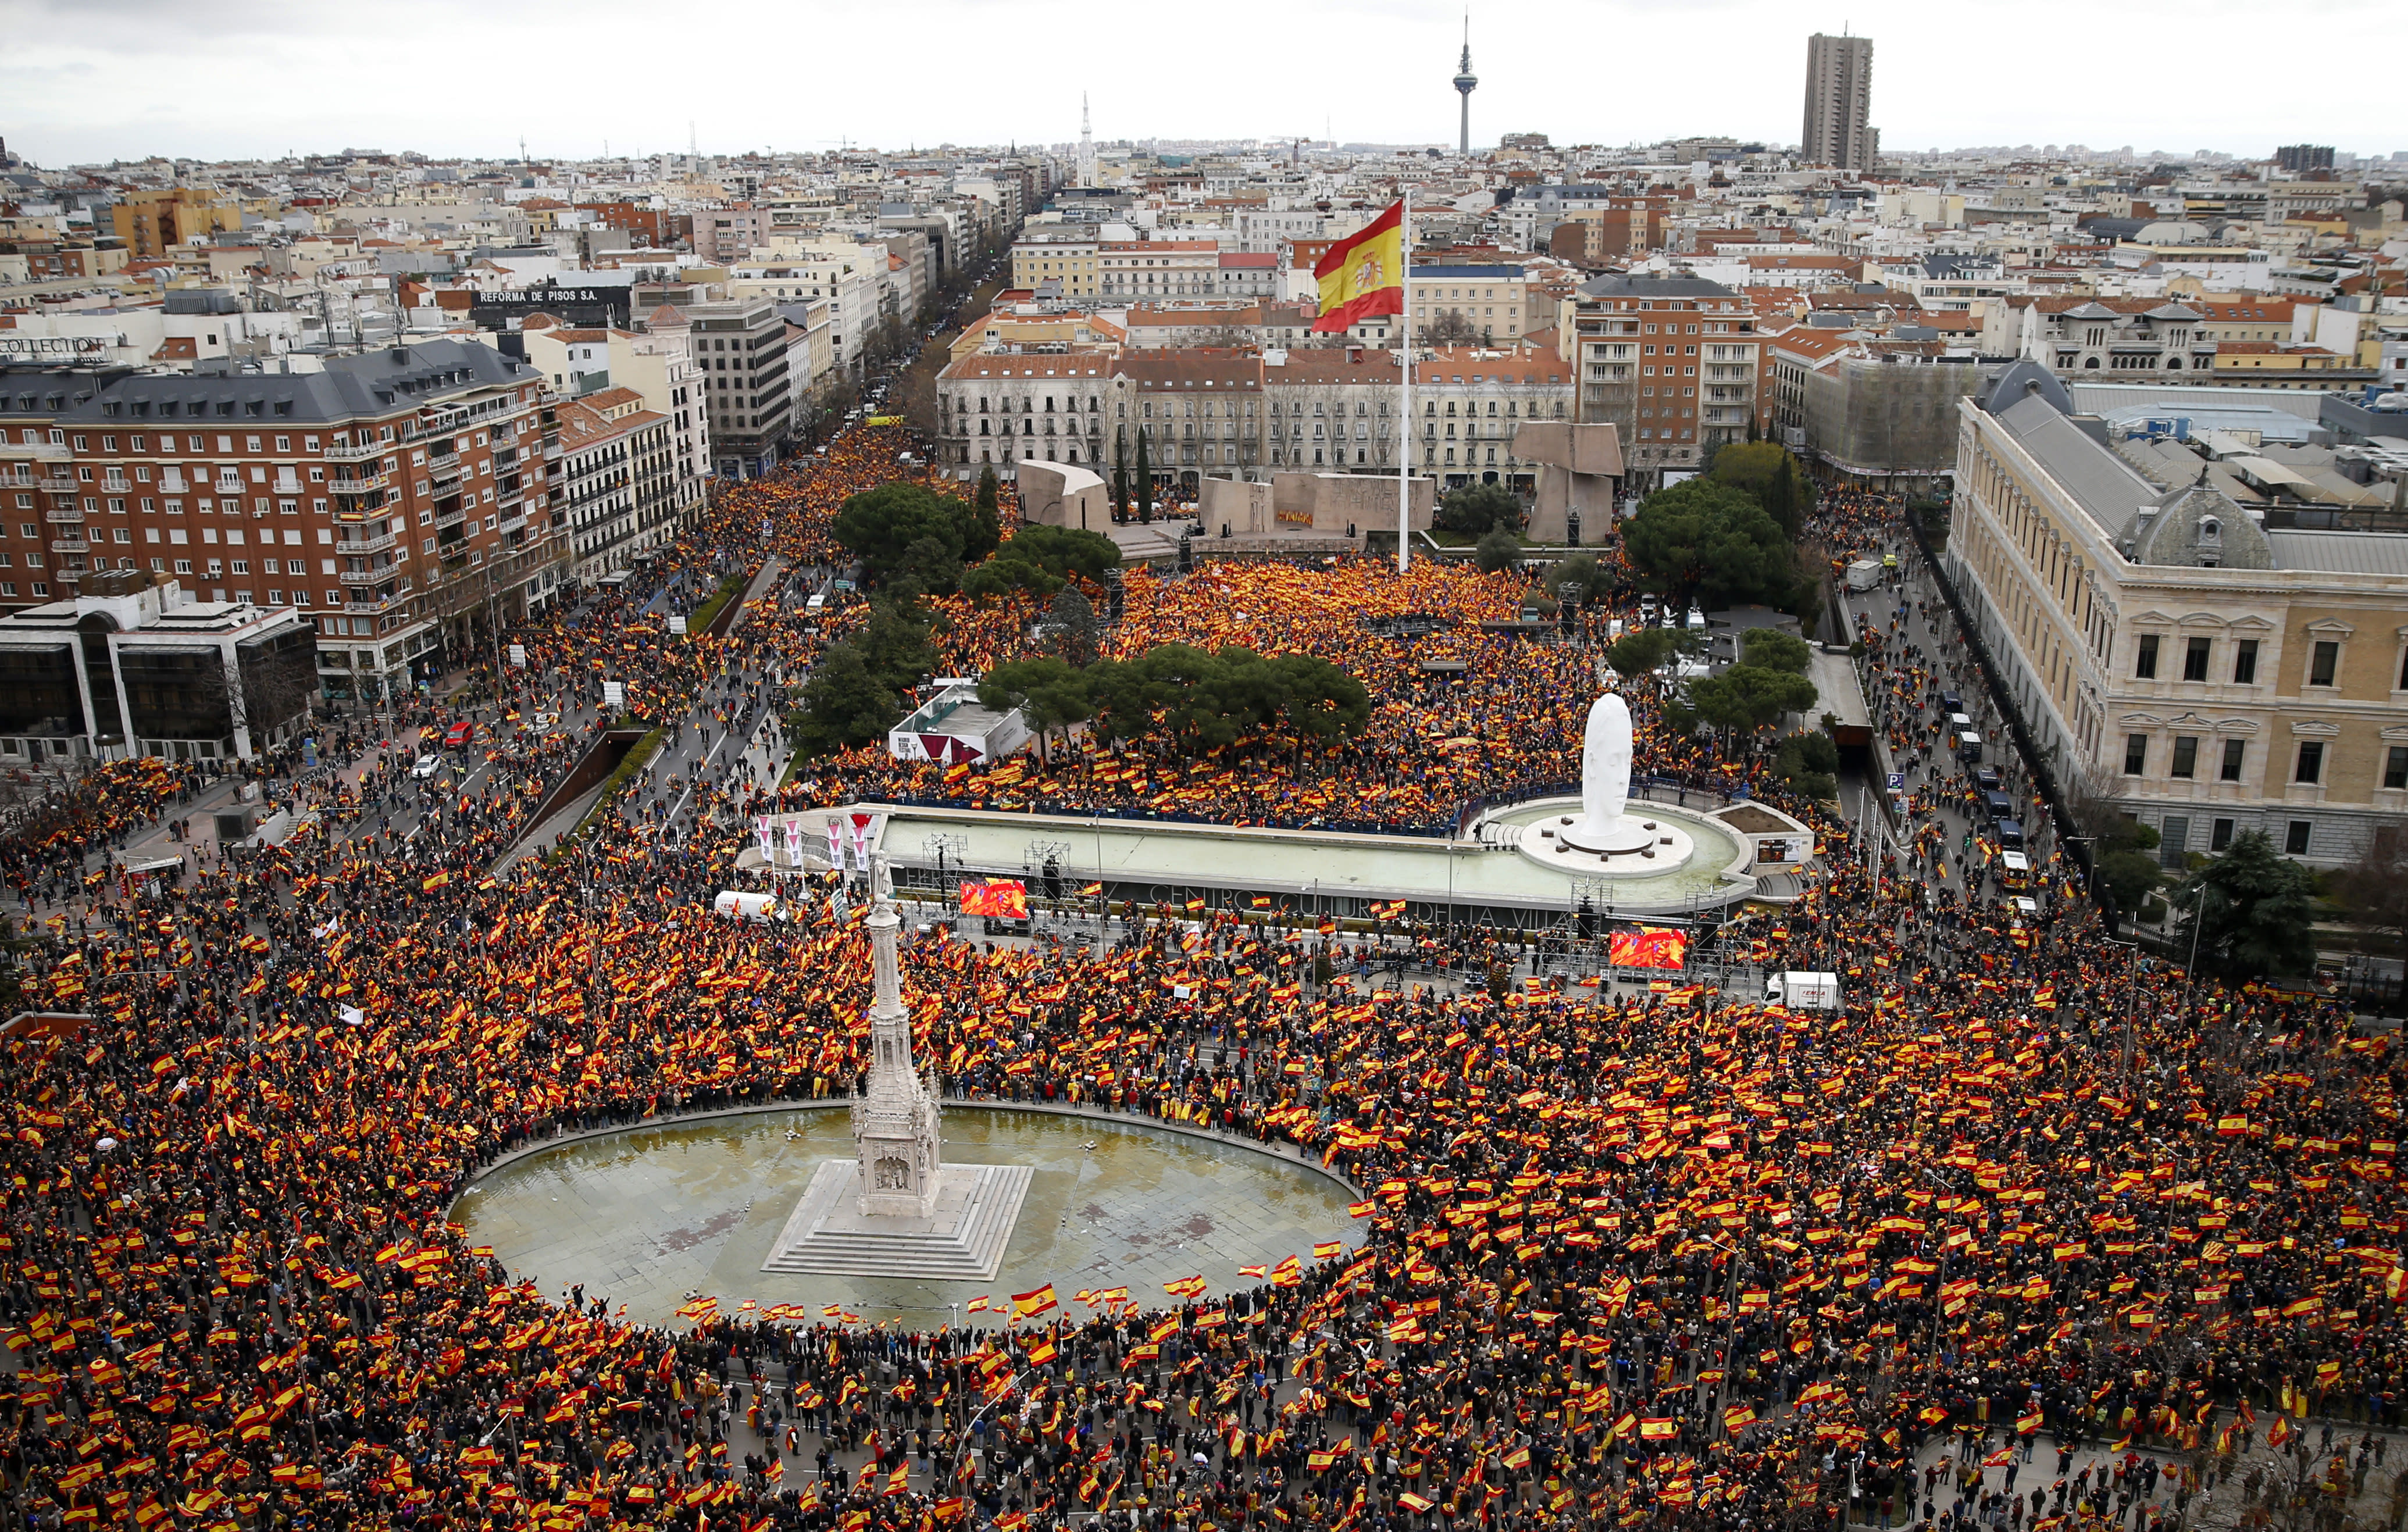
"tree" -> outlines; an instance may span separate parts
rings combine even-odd
[[[1780,743],[1776,755],[1776,774],[1793,788],[1812,797],[1828,799],[1836,796],[1839,758],[1836,743],[1828,733],[1821,730],[1786,737]]]
[[[1677,654],[1693,646],[1684,630],[1644,626],[1629,632],[1608,648],[1604,655],[1609,666],[1621,676],[1634,678],[1659,670]]]
[[[1498,525],[1480,537],[1474,548],[1474,564],[1484,572],[1499,572],[1518,563],[1521,552],[1521,543],[1512,532]]]
[[[789,733],[801,755],[814,756],[880,741],[904,714],[896,691],[875,675],[861,648],[852,641],[838,641],[824,649],[802,689],[801,707],[789,722]]]
[[[1797,537],[1801,510],[1811,503],[1813,483],[1794,456],[1776,442],[1727,443],[1716,451],[1707,476],[1710,480],[1746,492],[1770,515],[1787,537]]]
[[[913,365],[902,374],[896,391],[899,410],[911,429],[924,437],[933,439],[942,435],[943,425],[936,382],[936,369],[929,365]]]
[[[890,598],[874,602],[868,618],[852,640],[872,675],[892,693],[914,689],[933,672],[938,662],[937,652],[929,640],[927,623],[916,605],[916,592],[907,580],[893,587]]]
[[[963,581],[966,594],[983,599],[1015,589],[1049,596],[1074,574],[1092,583],[1101,583],[1108,570],[1120,566],[1123,557],[1116,544],[1101,534],[1076,528],[1027,523]]]
[[[1440,346],[1478,344],[1482,338],[1482,330],[1459,308],[1448,308],[1440,311],[1423,335],[1417,337],[1417,343]]]
[[[1094,662],[1102,627],[1091,601],[1074,585],[1065,585],[1055,594],[1046,618],[1055,653],[1068,663],[1083,666]]]
[[[1092,710],[1083,672],[1060,658],[1045,657],[1006,663],[986,672],[979,683],[978,694],[982,705],[1002,713],[1019,708],[1027,725],[1038,734],[1041,756],[1050,763],[1049,735],[1088,718]]]
[[[949,594],[960,589],[963,578],[962,559],[943,540],[934,536],[924,536],[913,540],[905,550],[896,573],[897,578],[907,578],[921,590],[931,594]]]
[[[1126,425],[1120,425],[1115,431],[1111,515],[1116,523],[1126,514],[1129,503],[1129,480],[1126,459]]]
[[[1651,587],[1674,597],[1681,606],[1701,603],[1716,609],[1750,602],[1772,602],[1788,596],[1792,585],[1790,548],[1779,526],[1747,493],[1706,480],[1690,480],[1650,495],[1622,529],[1625,556]]]
[[[1747,665],[1737,665],[1715,676],[1693,680],[1688,687],[1688,703],[1698,718],[1726,732],[1746,735],[1771,725],[1789,713],[1806,711],[1813,706],[1818,694],[1813,683],[1799,675]]]
[[[1495,528],[1518,529],[1524,517],[1519,498],[1502,485],[1479,483],[1455,490],[1441,499],[1433,518],[1440,528],[1477,538]]]
[[[2182,918],[2175,936],[2176,951],[2198,952],[2198,963],[2211,971],[2236,978],[2258,978],[2301,974],[2314,969],[2315,878],[2304,866],[2277,855],[2264,833],[2253,830],[2239,834],[2224,852],[2209,860],[2178,887],[2172,901]]]
[[[839,509],[833,530],[838,542],[860,558],[873,587],[912,571],[922,578],[923,589],[945,589],[925,580],[929,559],[925,549],[915,558],[910,550],[924,539],[934,540],[953,565],[985,557],[994,544],[980,548],[977,512],[972,506],[916,483],[896,482],[850,496]]]
[[[1794,635],[1774,628],[1755,628],[1744,631],[1741,642],[1741,664],[1802,675],[1810,668],[1813,650],[1805,641]]]
[[[1579,554],[1559,561],[1549,569],[1546,578],[1547,587],[1560,593],[1561,587],[1568,583],[1574,586],[1577,599],[1585,606],[1611,598],[1614,578],[1592,554]]]
[[[1140,429],[1137,435],[1137,463],[1136,466],[1137,515],[1140,522],[1151,522],[1154,500],[1154,488],[1150,459],[1150,433]]]
[[[2395,953],[2408,958],[2408,827],[2396,823],[2377,826],[2365,851],[2356,862],[2327,875],[2327,892],[2343,916],[2364,930],[2392,937]]]
[[[2123,813],[2112,800],[2077,789],[2068,805],[2071,817],[2090,842],[2092,890],[2117,918],[2161,919],[2163,908],[2153,898],[2165,875],[2156,853],[2160,842],[2157,831]]]
[[[1352,673],[1316,656],[1290,653],[1268,659],[1240,645],[1209,652],[1184,644],[1165,644],[1125,662],[1100,661],[1084,671],[1083,681],[1099,737],[1115,742],[1166,732],[1181,753],[1192,756],[1284,730],[1298,741],[1327,741],[1358,734],[1368,725],[1371,709],[1369,693]]]

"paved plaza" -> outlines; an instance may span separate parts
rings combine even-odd
[[[1139,1303],[1164,1303],[1162,1282],[1202,1274],[1215,1295],[1255,1283],[1238,1269],[1295,1254],[1309,1263],[1316,1241],[1361,1239],[1343,1186],[1311,1168],[1243,1147],[1132,1123],[948,1104],[942,1124],[948,1159],[1030,1166],[1033,1180],[997,1277],[986,1283],[769,1273],[760,1269],[816,1167],[824,1159],[851,1160],[853,1146],[843,1110],[803,1109],[629,1131],[564,1145],[495,1170],[460,1198],[453,1216],[517,1276],[533,1277],[550,1293],[577,1284],[643,1324],[666,1324],[690,1292],[713,1296],[730,1311],[744,1300],[839,1306],[869,1322],[900,1318],[916,1327],[966,1318],[968,1300],[985,1295],[1008,1312],[1008,1296],[1053,1283],[1068,1310],[1074,1291],[1126,1286]]]

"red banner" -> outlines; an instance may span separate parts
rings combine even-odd
[[[1686,934],[1678,929],[1643,927],[1613,929],[1609,938],[1609,964],[1617,967],[1661,969],[1681,969],[1684,965]]]
[[[1014,880],[996,880],[983,882],[965,882],[959,886],[960,908],[965,914],[1004,919],[1020,920],[1028,918],[1025,884]]]

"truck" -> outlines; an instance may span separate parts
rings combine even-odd
[[[730,890],[722,890],[713,900],[713,913],[720,918],[763,924],[770,921],[778,901],[775,895]]]
[[[1837,1011],[1842,1006],[1840,981],[1836,972],[1785,971],[1768,976],[1764,996],[1768,1003],[1784,1005],[1792,1009]]]
[[[1845,588],[1854,593],[1877,589],[1883,580],[1883,566],[1878,561],[1870,558],[1860,558],[1847,565],[1845,575]]]

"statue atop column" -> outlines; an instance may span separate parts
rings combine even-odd
[[[861,1211],[866,1215],[927,1216],[933,1208],[942,1167],[939,1105],[928,1081],[915,1068],[910,1016],[900,998],[897,936],[900,923],[883,856],[874,858],[869,877],[874,904],[865,923],[872,946],[875,995],[869,1009],[870,1053],[867,1090],[850,1107],[859,1175]]]

